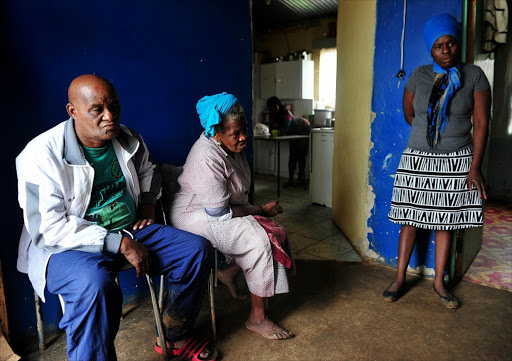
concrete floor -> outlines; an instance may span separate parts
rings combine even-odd
[[[331,221],[331,208],[323,206],[312,204],[308,189],[301,187],[282,188],[280,197],[276,198],[276,177],[264,175],[255,175],[254,204],[264,204],[276,200],[282,205],[284,212],[273,218],[286,227],[294,253],[295,259],[352,261],[360,261],[362,260],[344,235]]]
[[[382,300],[382,292],[391,283],[395,271],[387,267],[363,263],[341,232],[330,221],[330,208],[311,204],[307,191],[301,188],[282,189],[280,201],[286,211],[275,218],[287,228],[297,260],[297,275],[291,278],[291,293],[270,299],[270,317],[297,336],[286,341],[269,341],[245,329],[244,323],[250,308],[250,302],[232,299],[226,287],[222,285],[215,289],[218,330],[217,344],[223,360],[484,360],[512,360],[512,293],[465,282],[459,283],[453,292],[463,302],[460,310],[447,310],[431,289],[431,280],[411,276],[409,280],[409,292],[398,302],[390,304]],[[117,353],[119,361],[160,360],[159,355],[153,350],[155,335],[151,303],[147,300],[139,304],[129,306],[116,340]],[[48,350],[38,353],[36,344],[27,347],[23,360],[66,360],[65,334],[61,333],[50,339]],[[255,188],[255,204],[261,204],[275,199],[275,177],[258,176]],[[208,304],[206,300],[196,325],[198,336],[212,339]],[[243,278],[239,277],[240,287],[245,288]]]
[[[431,280],[410,277],[409,283],[410,291],[396,303],[383,302],[381,295],[392,279],[394,271],[386,267],[354,262],[297,260],[298,272],[292,279],[292,289],[289,294],[273,298],[270,303],[270,317],[296,334],[293,339],[282,341],[269,341],[244,329],[244,322],[249,312],[250,302],[231,299],[226,287],[221,285],[215,290],[218,325],[218,347],[224,360],[452,360],[512,360],[512,293],[462,281],[452,292],[463,302],[459,310],[447,310],[431,289]],[[154,324],[150,302],[146,301],[128,310],[116,340],[119,361],[160,360],[159,355],[153,349],[155,339]],[[34,352],[21,360],[66,360],[65,336],[61,333],[52,341],[48,350],[43,352]],[[208,308],[206,302],[197,323],[197,334],[207,338],[211,337]]]

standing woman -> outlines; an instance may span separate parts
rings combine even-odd
[[[308,120],[301,117],[295,116],[286,108],[276,96],[272,96],[267,101],[267,107],[269,110],[270,128],[279,130],[279,136],[294,135],[309,135],[311,132],[311,126]],[[284,185],[285,188],[294,185],[294,175],[297,163],[299,164],[298,175],[298,183],[301,187],[305,185],[305,171],[306,161],[309,145],[309,139],[306,138],[302,139],[294,139],[289,141],[289,160],[288,165],[289,175],[289,179],[288,183]]]
[[[460,62],[461,29],[456,20],[447,13],[429,19],[424,29],[424,41],[434,60],[434,64],[419,66],[407,81],[403,96],[403,108],[406,122],[412,126],[411,134],[397,170],[388,218],[393,222],[401,225],[398,252],[397,272],[395,280],[383,293],[384,300],[392,302],[398,300],[405,292],[406,272],[414,246],[417,228],[435,230],[435,275],[433,289],[448,308],[459,308],[459,300],[449,293],[444,283],[444,278],[454,230],[483,225],[482,197],[487,198],[484,179],[480,168],[486,144],[491,98],[490,87],[484,72],[477,66]],[[473,138],[470,132],[473,127]]]

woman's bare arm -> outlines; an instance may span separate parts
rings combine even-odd
[[[279,206],[279,201],[273,201],[261,206],[254,206],[252,205],[246,206],[230,204],[233,213],[233,217],[241,217],[249,215],[260,215],[270,217],[275,217],[278,213],[282,213],[283,210],[280,204]]]
[[[471,167],[467,179],[470,191],[475,187],[478,189],[480,197],[487,198],[487,194],[485,181],[481,173],[481,165],[487,142],[489,118],[491,101],[491,95],[490,88],[482,91],[474,93],[473,124],[473,158]]]
[[[410,125],[412,125],[412,122],[415,116],[415,114],[413,106],[413,102],[414,94],[411,92],[406,88],[404,89],[403,100],[403,108],[405,121]]]

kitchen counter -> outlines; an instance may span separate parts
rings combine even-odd
[[[323,127],[319,128],[312,128],[312,133],[329,133],[333,134],[334,132],[334,128],[332,127]]]

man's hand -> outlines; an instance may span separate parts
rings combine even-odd
[[[132,264],[136,269],[136,276],[139,277],[144,274],[149,272],[150,268],[150,264],[151,258],[148,249],[142,244],[124,235],[121,242],[120,253],[123,254],[130,264]]]
[[[138,230],[143,228],[148,225],[153,224],[155,220],[155,205],[150,203],[146,203],[142,204],[138,213],[138,219],[134,224],[132,229],[134,230]]]

